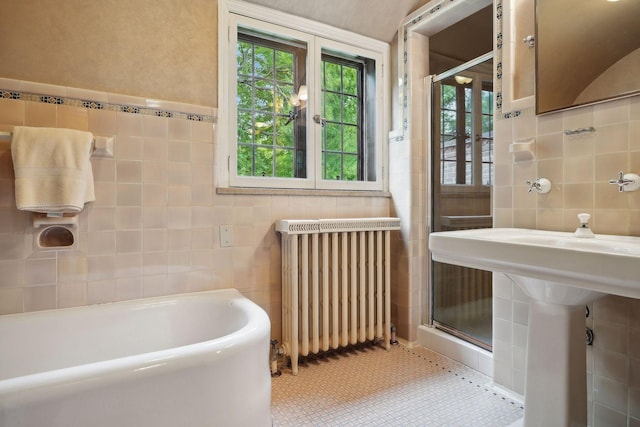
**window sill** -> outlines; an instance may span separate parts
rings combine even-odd
[[[366,190],[362,191],[354,190],[326,190],[304,189],[288,189],[270,188],[228,187],[216,187],[216,194],[221,195],[248,195],[271,196],[300,196],[323,197],[364,197],[391,198],[391,193],[386,191],[374,191]]]

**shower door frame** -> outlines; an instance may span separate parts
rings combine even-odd
[[[426,165],[427,179],[425,185],[427,193],[426,201],[427,217],[427,233],[429,234],[433,231],[434,217],[433,207],[434,201],[434,179],[440,179],[440,174],[436,178],[433,174],[435,169],[433,164],[434,160],[434,135],[433,116],[434,112],[433,103],[433,85],[438,82],[477,65],[494,58],[494,52],[491,51],[472,60],[437,75],[429,75],[424,78],[425,109],[427,120],[425,120],[426,149],[428,153]],[[492,346],[455,328],[453,328],[434,319],[434,281],[433,266],[434,262],[431,257],[432,252],[428,251],[427,285],[426,296],[426,325],[436,328],[486,350],[492,351]]]

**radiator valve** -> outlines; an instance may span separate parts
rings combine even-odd
[[[278,359],[284,355],[284,349],[282,345],[279,345],[277,340],[273,339],[270,343],[271,344],[270,351],[270,369],[272,377],[278,377],[281,375],[281,371],[278,368]]]
[[[396,337],[396,329],[395,325],[392,324],[390,328],[390,333],[391,337],[390,338],[390,344],[393,345],[398,345],[399,342],[398,341]]]

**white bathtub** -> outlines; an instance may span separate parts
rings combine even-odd
[[[265,312],[237,291],[232,289],[169,296],[76,308],[0,316],[0,427],[81,426],[154,426],[188,427],[211,426],[271,426],[271,381],[268,356],[269,350],[270,322]]]

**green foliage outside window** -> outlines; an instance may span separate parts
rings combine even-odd
[[[297,142],[296,137],[305,140],[303,135],[297,136],[296,127],[300,122],[304,105],[294,106],[291,102],[292,97],[298,90],[302,80],[296,74],[296,48],[289,49],[286,44],[260,39],[256,37],[239,34],[236,52],[237,70],[237,175],[242,176],[289,177],[305,177],[303,156],[306,149],[303,142]],[[322,129],[322,175],[324,179],[353,181],[362,180],[362,89],[363,67],[361,63],[323,55],[321,69],[321,114],[325,123]]]
[[[362,179],[359,165],[361,157],[361,114],[362,96],[359,82],[363,73],[359,63],[348,63],[325,56],[322,62],[321,76],[322,82],[322,110],[326,123],[322,131],[323,179],[353,181]]]
[[[274,47],[262,45],[252,40],[239,40],[236,49],[237,71],[237,143],[237,174],[243,176],[293,177],[295,168],[294,122],[288,119],[291,108],[289,101],[294,91],[294,53]]]

